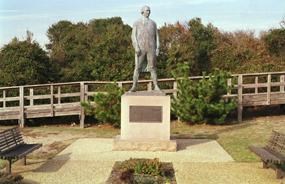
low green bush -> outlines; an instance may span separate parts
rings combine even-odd
[[[93,96],[93,100],[81,103],[81,104],[84,108],[87,115],[93,116],[101,122],[104,123],[109,123],[116,127],[120,127],[120,122],[121,102],[121,97],[124,92],[121,88],[120,88],[114,83],[112,84],[108,84],[106,87],[105,92],[101,92],[96,94]]]

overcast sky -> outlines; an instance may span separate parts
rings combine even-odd
[[[140,17],[140,8],[144,5],[149,5],[151,8],[151,17],[160,27],[165,23],[174,23],[178,21],[184,22],[199,16],[206,25],[209,21],[215,26],[224,31],[247,30],[255,31],[257,34],[261,31],[279,27],[279,23],[285,16],[285,0],[151,0],[61,0],[0,0],[0,47],[7,43],[15,36],[20,39],[24,39],[26,34],[27,29],[34,33],[34,39],[38,41],[42,46],[49,42],[46,36],[47,28],[60,20],[68,20],[75,23],[80,21],[87,23],[90,19],[99,18],[105,18],[117,16],[121,17],[126,24],[132,25],[134,21]]]

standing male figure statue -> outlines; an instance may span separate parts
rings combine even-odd
[[[143,6],[141,10],[142,18],[136,21],[133,26],[132,33],[132,40],[133,46],[135,50],[135,67],[133,77],[133,83],[132,88],[128,91],[132,92],[136,91],[136,88],[139,77],[139,72],[146,72],[146,71],[151,73],[151,77],[153,82],[155,91],[160,91],[157,83],[156,62],[156,57],[159,53],[159,37],[156,23],[153,20],[149,19],[150,11],[150,6]]]

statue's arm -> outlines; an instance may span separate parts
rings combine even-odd
[[[156,28],[156,53],[157,57],[159,54],[159,50],[160,44],[159,39],[159,35],[157,27]]]
[[[156,30],[156,41],[157,49],[159,49],[160,45],[159,41],[159,37],[158,30]]]
[[[136,52],[140,50],[137,39],[137,26],[134,24],[132,31],[132,37],[133,47],[134,47]]]

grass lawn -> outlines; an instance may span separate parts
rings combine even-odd
[[[253,153],[249,151],[248,147],[253,144],[256,145],[264,145],[268,140],[273,129],[278,131],[285,132],[285,116],[272,116],[270,117],[263,117],[255,118],[250,120],[246,120],[239,124],[219,126],[200,125],[196,125],[190,126],[184,123],[176,122],[172,124],[172,134],[176,134],[180,136],[184,136],[187,137],[187,135],[194,138],[205,138],[216,139],[220,144],[236,161],[241,162],[246,162],[257,161],[260,159],[253,154]]]

